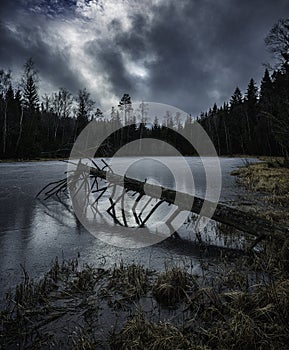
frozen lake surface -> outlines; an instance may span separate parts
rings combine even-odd
[[[190,264],[197,267],[199,255],[199,250],[194,243],[190,244],[190,232],[183,227],[184,240],[167,240],[149,247],[138,249],[126,249],[112,246],[96,238],[84,229],[70,212],[60,203],[51,198],[44,202],[34,198],[40,189],[50,182],[64,178],[67,166],[64,162],[56,161],[41,162],[5,163],[0,164],[0,250],[0,297],[13,286],[21,281],[21,263],[32,278],[41,277],[55,257],[74,258],[80,255],[80,260],[85,263],[104,264],[108,266],[121,261],[126,263],[137,262],[157,270],[165,262]],[[147,178],[159,183],[164,186],[174,188],[175,184],[174,178],[162,163],[170,162],[171,166],[181,170],[178,158],[166,158],[160,164],[147,160],[137,162],[128,169],[127,175],[142,180]],[[238,158],[220,158],[222,173],[222,181],[221,202],[228,203],[235,202],[244,190],[236,185],[236,178],[230,175],[231,171],[244,164],[244,159]],[[204,170],[199,158],[190,157],[186,159],[192,170],[196,190],[195,194],[200,197],[204,196],[206,185]],[[129,159],[122,158],[118,160],[120,166],[125,164]],[[254,158],[247,161],[256,161]]]

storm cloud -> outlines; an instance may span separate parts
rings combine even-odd
[[[259,82],[262,77],[264,69],[263,63],[270,62],[271,58],[266,50],[264,39],[274,23],[288,12],[288,1],[282,0],[270,1],[202,0],[156,0],[136,1],[132,0],[82,1],[33,0],[25,1],[17,0],[0,4],[0,68],[12,69],[15,80],[19,79],[24,62],[32,56],[40,73],[42,92],[50,92],[64,86],[76,95],[78,89],[86,87],[101,108],[105,110],[118,102],[123,93],[128,92],[132,97],[133,101],[142,100],[171,104],[195,115],[206,110],[215,103],[220,104],[229,99],[237,85],[244,91],[251,77]]]

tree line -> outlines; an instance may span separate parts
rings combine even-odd
[[[131,141],[148,137],[157,138],[169,143],[185,155],[194,154],[194,150],[182,135],[189,136],[196,120],[202,125],[212,140],[219,155],[247,154],[252,155],[278,155],[288,157],[289,150],[289,18],[277,22],[272,28],[265,40],[267,46],[276,57],[278,62],[275,68],[270,71],[266,69],[259,88],[251,78],[244,96],[237,86],[230,100],[219,107],[215,104],[209,111],[195,118],[188,115],[186,122],[182,124],[178,115],[172,116],[168,111],[166,122],[161,124],[156,116],[153,125],[146,125],[147,105],[143,103],[133,112],[131,97],[126,93],[122,96],[117,107],[112,107],[109,118],[104,118],[101,110],[97,108],[89,93],[86,89],[81,89],[75,97],[67,90],[62,88],[50,95],[39,96],[39,75],[31,58],[25,63],[21,80],[17,87],[13,86],[11,71],[0,70],[0,158],[26,158],[51,157],[56,156],[65,157],[69,155],[73,144],[79,134],[88,123],[92,121],[97,123],[99,130],[107,131],[111,127],[119,129],[110,136],[98,151],[98,155],[111,155],[123,145]],[[141,117],[141,123],[136,123],[136,113]]]
[[[199,118],[199,122],[207,132],[214,144],[219,155],[232,155],[236,154],[259,155],[286,155],[287,149],[288,130],[283,129],[284,124],[288,126],[288,107],[287,103],[289,87],[289,69],[276,71],[271,77],[267,68],[261,83],[260,89],[258,89],[253,79],[251,79],[244,96],[238,86],[235,90],[229,102],[224,103],[220,108],[216,104],[207,112],[202,114]]]
[[[16,89],[13,86],[11,71],[0,70],[0,127],[1,131],[0,140],[0,150],[1,158],[33,158],[43,156],[49,151],[53,152],[60,148],[69,149],[79,133],[88,122],[89,118],[94,102],[90,99],[90,95],[86,89],[80,90],[76,98],[67,90],[63,88],[49,96],[45,93],[40,102],[39,91],[39,77],[31,57],[25,64],[21,80]]]
[[[255,155],[271,155],[288,157],[289,145],[289,19],[281,19],[274,25],[265,39],[265,42],[270,51],[275,55],[277,62],[270,75],[268,68],[266,69],[259,89],[252,78],[243,97],[239,87],[236,88],[229,102],[218,108],[215,104],[208,112],[204,113],[200,116],[199,121],[212,139],[217,150],[220,155],[242,154]]]
[[[0,155],[2,159],[8,158],[29,159],[52,157],[68,157],[75,141],[82,130],[91,122],[97,123],[98,135],[104,134],[109,135],[111,130],[115,130],[98,150],[98,155],[105,156],[111,156],[123,145],[137,139],[151,137],[168,141],[174,145],[181,144],[180,148],[184,154],[191,154],[190,145],[184,141],[179,142],[181,136],[171,131],[168,127],[173,128],[175,120],[178,120],[178,116],[173,116],[167,111],[167,122],[161,126],[156,116],[153,125],[147,126],[147,104],[141,103],[135,112],[132,107],[131,97],[126,92],[121,98],[117,107],[112,107],[110,116],[104,117],[100,108],[95,107],[95,103],[86,89],[79,90],[77,96],[73,96],[68,90],[62,88],[50,95],[45,94],[40,100],[38,84],[39,80],[38,74],[35,68],[34,62],[31,57],[25,64],[21,80],[16,90],[13,86],[11,73],[0,69]],[[183,128],[179,120],[176,129],[180,132]],[[137,122],[136,114],[141,121]],[[87,145],[91,148],[95,145]]]

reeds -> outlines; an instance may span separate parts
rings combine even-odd
[[[127,265],[121,263],[118,267],[116,264],[112,270],[107,289],[120,294],[124,297],[128,299],[135,299],[145,295],[148,290],[149,284],[149,277],[151,273],[149,270],[140,265],[135,264]]]
[[[174,267],[164,272],[159,274],[152,288],[152,293],[155,298],[160,304],[168,306],[174,306],[181,301],[186,297],[189,290],[193,288],[193,277],[182,268],[178,267]]]
[[[110,345],[112,349],[119,350],[145,349],[150,350],[158,350],[185,349],[190,350],[197,349],[190,340],[188,336],[184,335],[176,326],[168,322],[151,322],[145,319],[144,314],[140,311],[126,322],[121,330],[118,334],[113,334],[110,340]]]
[[[273,241],[262,242],[262,251],[229,258],[222,254],[212,263],[204,265],[203,273],[198,277],[194,276],[185,268],[176,266],[157,272],[153,272],[138,264],[120,264],[108,269],[94,267],[87,265],[81,266],[77,260],[59,262],[57,259],[53,262],[50,271],[37,281],[31,279],[23,267],[24,280],[7,299],[6,304],[0,315],[0,348],[7,349],[21,348],[42,349],[57,347],[63,349],[99,349],[103,348],[126,349],[287,349],[289,341],[289,253],[289,241],[279,242]],[[124,308],[116,308],[114,301],[125,304]],[[145,311],[139,311],[141,305]]]

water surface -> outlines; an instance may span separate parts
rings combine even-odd
[[[36,195],[41,188],[48,183],[63,178],[67,167],[65,163],[57,161],[48,161],[46,162],[5,163],[0,164],[0,250],[0,296],[21,280],[21,274],[20,263],[26,268],[31,277],[38,278],[47,270],[51,261],[56,257],[74,258],[80,253],[80,260],[87,263],[100,264],[104,263],[108,266],[120,261],[129,262],[139,262],[154,269],[160,268],[164,262],[179,263],[198,268],[199,249],[190,240],[190,228],[183,227],[180,231],[184,240],[172,240],[164,241],[156,245],[140,249],[125,249],[106,244],[89,233],[80,225],[73,214],[60,203],[51,198],[45,202],[34,199]],[[176,182],[167,167],[148,160],[138,162],[131,166],[127,172],[128,176],[159,183],[164,186],[174,188]],[[235,177],[230,175],[232,170],[244,164],[244,160],[239,158],[221,158],[222,180],[222,189],[220,201],[226,203],[231,203],[237,200],[244,190],[237,186]],[[196,195],[203,197],[205,192],[206,183],[201,161],[197,158],[186,158],[189,165],[193,171]],[[163,163],[169,162],[173,166],[179,168],[179,160],[175,158],[163,159]],[[129,160],[122,157],[119,161],[120,166]]]

